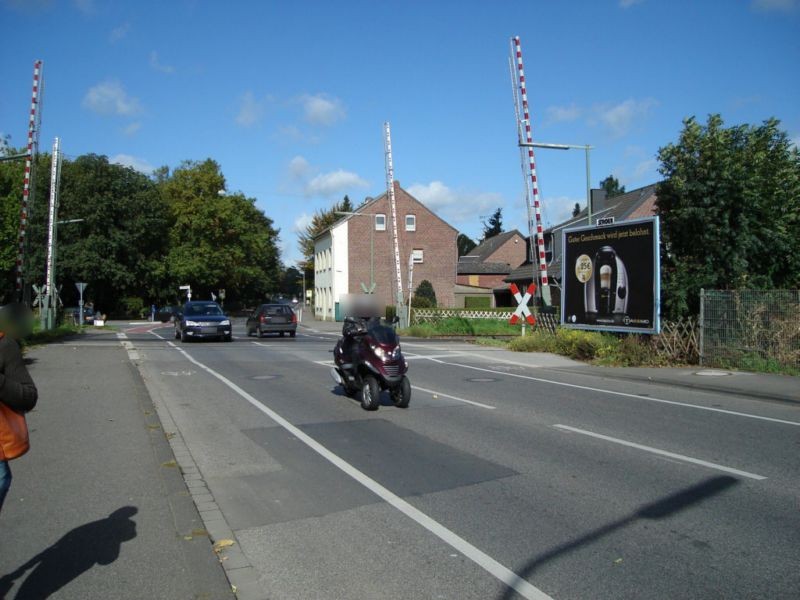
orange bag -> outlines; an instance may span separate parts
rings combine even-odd
[[[28,451],[30,447],[28,430],[25,417],[0,401],[0,460],[11,460],[19,457],[23,455]]]

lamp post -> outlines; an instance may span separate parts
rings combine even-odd
[[[375,286],[374,273],[374,233],[376,225],[376,221],[377,213],[350,212],[346,211],[336,211],[335,214],[345,216],[367,216],[372,217],[373,221],[370,231],[370,281],[369,292],[365,288],[365,292],[370,294],[374,293]],[[361,288],[364,288],[363,283]]]
[[[587,207],[588,217],[588,224],[591,224],[592,214],[591,188],[590,169],[590,151],[593,147],[589,145],[561,144],[536,142],[526,143],[528,142],[520,142],[519,147],[530,147],[561,150],[580,149],[585,150],[586,182]]]

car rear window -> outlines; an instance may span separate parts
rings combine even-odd
[[[282,316],[291,314],[289,307],[281,305],[269,305],[264,308],[264,314],[271,316],[281,315]]]

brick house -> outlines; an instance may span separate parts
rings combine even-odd
[[[462,307],[470,304],[469,300],[481,296],[488,299],[491,307],[503,306],[508,287],[504,280],[512,270],[525,262],[527,254],[526,239],[517,229],[501,233],[486,240],[474,248],[470,253],[459,258],[457,269],[456,305]]]
[[[392,233],[392,215],[387,195],[383,193],[379,198],[369,199],[353,211],[358,214],[346,216],[315,238],[315,317],[330,321],[344,316],[336,313],[338,305],[343,294],[360,294],[375,281],[374,296],[379,306],[395,305],[394,277],[395,267]],[[457,259],[456,230],[406,191],[395,180],[394,185],[403,288],[408,299],[408,270],[409,260],[413,253],[413,286],[415,290],[421,281],[428,280],[433,285],[438,306],[453,307]]]

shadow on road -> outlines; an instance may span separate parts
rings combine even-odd
[[[0,598],[5,598],[16,580],[20,579],[28,570],[34,569],[23,582],[15,596],[16,600],[38,600],[47,598],[97,564],[108,565],[116,561],[120,553],[121,543],[136,538],[136,523],[130,518],[138,512],[137,507],[125,506],[111,513],[108,517],[79,526],[66,534],[54,544],[32,558],[13,572],[0,577]]]
[[[576,539],[556,547],[529,561],[522,570],[517,573],[522,579],[529,580],[530,576],[541,566],[557,558],[570,553],[594,542],[615,531],[628,526],[640,519],[649,519],[654,520],[666,518],[725,491],[739,482],[736,478],[728,476],[718,476],[670,495],[656,502],[645,505],[627,517],[610,523],[592,531]],[[503,594],[499,595],[498,600],[509,600],[514,597],[515,591],[510,588],[506,588]]]

